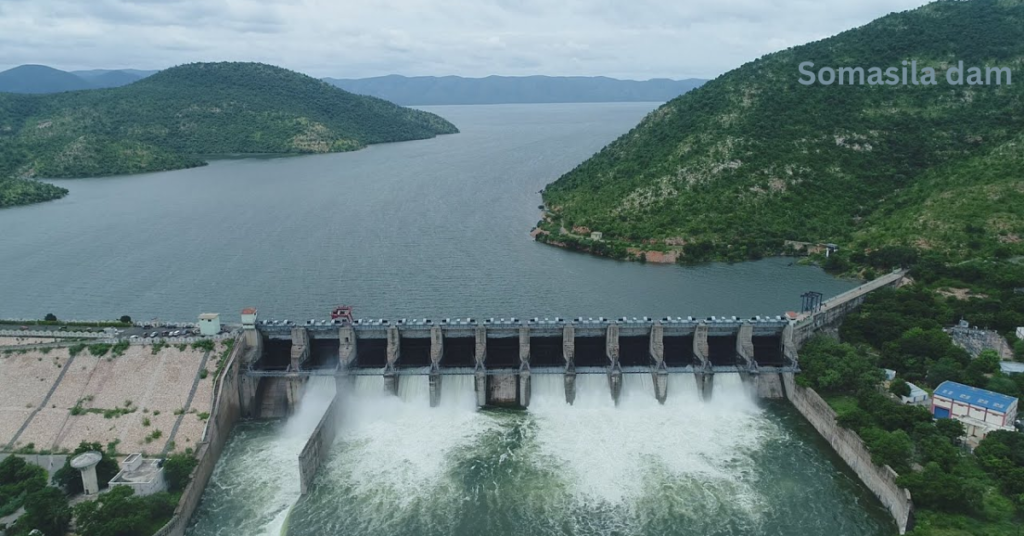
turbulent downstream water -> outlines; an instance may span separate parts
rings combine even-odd
[[[579,375],[575,405],[565,405],[561,375],[533,375],[533,398],[528,411],[477,411],[471,375],[444,377],[441,407],[430,408],[427,376],[401,378],[399,397],[385,395],[381,377],[358,377],[345,394],[340,436],[311,493],[299,500],[296,457],[303,444],[296,429],[315,421],[305,405],[287,424],[244,424],[236,433],[204,499],[190,536],[249,534],[461,536],[484,535],[889,535],[896,530],[880,506],[832,456],[824,454],[820,440],[792,408],[780,403],[761,406],[749,397],[738,375],[716,374],[713,401],[701,402],[692,374],[671,375],[666,405],[656,403],[650,375],[625,375],[620,404],[612,404],[605,375]],[[320,401],[334,386],[311,388],[306,397]]]

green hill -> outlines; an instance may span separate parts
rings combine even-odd
[[[717,259],[741,260],[781,252],[784,240],[849,244],[856,236],[863,244],[908,241],[912,226],[902,226],[901,237],[891,235],[899,221],[911,222],[933,210],[941,217],[940,200],[959,189],[972,195],[959,195],[957,212],[963,216],[1000,212],[1003,217],[979,220],[980,240],[1021,251],[1019,244],[998,234],[1020,224],[1024,209],[1004,205],[1002,196],[978,195],[976,170],[986,168],[988,183],[1006,185],[1019,176],[1007,159],[1020,151],[1011,143],[1024,129],[1024,3],[1020,0],[939,1],[915,10],[891,15],[830,38],[765,56],[727,73],[653,111],[636,127],[544,190],[550,220],[540,227],[553,235],[538,238],[593,250],[591,242],[571,235],[555,239],[560,228],[584,227],[603,233],[602,251],[622,254],[625,246],[644,244],[646,249],[666,249],[682,243],[683,263]],[[809,61],[820,67],[900,67],[903,60],[916,60],[919,67],[937,67],[938,85],[800,85],[799,63]],[[1012,85],[949,85],[944,70],[960,61],[967,67],[1008,66],[1017,78]],[[954,247],[950,241],[928,238],[917,246]],[[915,232],[938,233],[937,227],[917,225]]]
[[[854,235],[854,242],[860,250],[884,246],[904,246],[926,251],[937,251],[954,261],[971,258],[1004,259],[1020,253],[1024,234],[1024,135],[1021,135],[980,156],[969,158],[922,174],[912,186],[899,192],[883,203]]]
[[[354,150],[370,144],[428,138],[458,131],[452,124],[433,114],[405,108],[377,98],[354,95],[307,76],[272,66],[249,63],[188,64],[163,71],[125,87],[45,95],[0,94],[0,177],[40,177],[61,178],[133,173],[184,168],[203,164],[202,154],[250,154],[321,153]]]

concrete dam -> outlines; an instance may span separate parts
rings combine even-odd
[[[714,438],[737,438],[736,423],[751,418],[743,408],[757,407],[754,398],[785,398],[804,416],[891,514],[901,533],[913,525],[911,496],[896,484],[893,470],[874,465],[864,444],[835,426],[834,412],[815,393],[796,384],[800,345],[820,331],[831,331],[873,291],[902,284],[906,272],[897,271],[824,301],[816,300],[801,312],[772,317],[511,319],[373,320],[348,318],[297,323],[256,318],[256,309],[242,310],[242,329],[224,371],[210,424],[209,456],[202,450],[200,472],[170,535],[183,535],[234,425],[243,420],[288,420],[273,449],[286,458],[297,457],[298,481],[295,497],[309,498],[311,511],[320,511],[338,493],[351,493],[336,487],[339,480],[350,482],[349,467],[364,467],[379,455],[382,445],[400,443],[415,451],[419,435],[433,449],[453,449],[461,439],[480,432],[495,443],[496,452],[480,456],[484,465],[504,459],[509,447],[527,439],[557,458],[563,447],[550,434],[573,439],[565,444],[580,449],[577,457],[593,454],[589,437],[615,441],[614,452],[657,442],[665,425],[676,431],[693,428]],[[609,431],[608,426],[619,431],[642,415],[655,415],[672,425],[654,424],[637,444]],[[481,407],[528,408],[524,411],[477,411]],[[305,514],[299,523],[336,523]],[[240,457],[236,468],[246,475],[251,459]],[[612,421],[591,422],[595,411]],[[331,478],[316,479],[323,465]],[[345,450],[342,462],[331,456]],[[689,461],[705,463],[703,454]],[[452,499],[463,505],[462,493]],[[339,463],[325,466],[329,457]],[[372,488],[379,479],[365,481]]]
[[[477,406],[529,408],[533,375],[562,375],[566,403],[574,403],[578,375],[605,374],[611,399],[618,404],[625,374],[651,374],[656,400],[663,404],[669,395],[669,374],[691,374],[702,399],[711,400],[716,374],[736,373],[759,398],[784,398],[782,374],[799,372],[798,348],[818,331],[837,325],[873,291],[898,285],[907,273],[899,269],[823,302],[815,301],[799,314],[770,317],[691,317],[635,318],[515,319],[356,319],[310,320],[301,326],[288,321],[257,320],[254,308],[243,314],[243,337],[250,350],[241,366],[240,400],[244,418],[281,418],[293,414],[309,377],[336,377],[340,388],[342,377],[382,375],[386,391],[397,395],[403,376],[429,376],[430,406],[439,405],[445,376],[472,375]]]
[[[404,376],[429,375],[431,406],[438,405],[446,375],[473,375],[478,406],[529,407],[532,375],[562,375],[567,403],[574,403],[578,374],[605,374],[611,399],[618,401],[624,374],[651,374],[659,403],[667,399],[669,373],[691,373],[702,398],[710,399],[716,373],[737,373],[760,392],[779,396],[778,373],[798,370],[792,323],[782,317],[745,319],[712,317],[707,319],[682,318],[644,319],[467,320],[419,321],[356,320],[351,323],[297,326],[280,323],[258,323],[248,336],[262,348],[257,359],[249,364],[244,375],[253,386],[253,405],[249,416],[267,418],[293,412],[303,380],[312,376],[382,375],[386,390],[396,395]]]

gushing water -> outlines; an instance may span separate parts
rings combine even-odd
[[[351,377],[341,391],[339,438],[310,493],[294,504],[287,531],[293,535],[355,534],[412,536],[654,534],[831,534],[839,522],[845,534],[879,534],[878,526],[829,476],[830,462],[803,446],[749,396],[738,374],[716,373],[713,400],[702,401],[693,374],[669,375],[667,403],[657,403],[651,374],[625,374],[619,403],[614,404],[606,374],[577,375],[575,404],[566,404],[563,375],[534,374],[529,411],[477,410],[472,375],[443,376],[440,407],[429,408],[429,377],[410,374],[399,379],[398,397],[386,393],[381,376]],[[248,481],[235,484],[259,489],[247,492],[255,511],[270,511],[258,522],[241,519],[221,534],[272,534],[297,495],[297,476],[276,466],[267,476],[250,471]],[[295,454],[283,449],[277,435],[268,448],[258,449],[268,465],[291,464]],[[809,484],[820,504],[805,501]],[[309,421],[297,415],[284,429]],[[238,488],[224,493],[242,495]]]
[[[254,441],[232,441],[227,446],[209,484],[193,525],[187,533],[192,536],[234,536],[240,534],[259,536],[277,536],[281,531],[289,511],[299,498],[300,493],[297,457],[335,395],[335,379],[330,377],[311,377],[307,383],[297,411],[282,425],[275,423],[262,423],[240,432],[253,436]]]
[[[711,512],[725,493],[747,515],[756,517],[763,502],[751,489],[751,482],[741,476],[752,463],[748,454],[757,449],[764,435],[759,422],[759,410],[751,400],[728,409],[700,402],[692,374],[672,375],[669,380],[669,395],[665,406],[655,400],[653,380],[649,374],[625,374],[619,404],[615,408],[610,398],[607,377],[603,375],[581,375],[577,377],[577,399],[572,407],[541,392],[550,388],[546,382],[534,386],[535,397],[530,410],[538,422],[536,438],[541,459],[551,460],[564,469],[562,476],[567,482],[579,508],[595,511],[612,509],[620,514],[616,524],[623,528],[636,522],[637,507],[643,502],[659,508],[683,508],[695,515]],[[724,398],[736,395],[731,387],[715,392]]]

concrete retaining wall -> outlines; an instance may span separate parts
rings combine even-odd
[[[786,394],[792,404],[830,444],[835,451],[857,475],[864,484],[890,512],[902,535],[914,527],[914,510],[910,492],[896,484],[897,473],[888,466],[878,466],[872,463],[870,453],[858,435],[838,425],[835,420],[836,414],[826,402],[813,390],[797,386],[792,373],[783,373]]]
[[[52,338],[65,338],[69,337],[78,338],[104,338],[110,336],[106,333],[100,332],[72,331],[32,330],[0,330],[0,336],[7,337],[29,337]]]
[[[299,456],[298,460],[300,472],[300,484],[301,494],[306,495],[320,467],[328,455],[337,434],[337,406],[342,403],[340,397],[336,394]]]
[[[246,350],[246,345],[243,338],[238,337],[228,363],[218,381],[213,410],[197,452],[198,463],[192,474],[191,482],[184,490],[174,514],[169,522],[153,536],[184,536],[186,528],[201,499],[225,444],[240,415],[239,392],[239,367]]]

